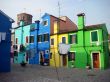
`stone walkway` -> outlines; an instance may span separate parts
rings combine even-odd
[[[69,68],[58,68],[58,77],[57,74],[56,69],[53,67],[46,66],[32,65],[28,65],[25,67],[24,68],[22,67],[18,64],[13,64],[12,67],[12,71],[8,73],[0,73],[0,82],[110,82],[110,69],[102,70],[89,70],[85,69]]]

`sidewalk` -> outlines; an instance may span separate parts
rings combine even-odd
[[[58,77],[56,71],[57,70],[53,67],[46,66],[32,65],[28,65],[25,67],[24,68],[22,67],[18,64],[13,64],[12,67],[12,71],[9,73],[0,73],[0,82],[106,82],[110,82],[110,69],[102,70],[89,70],[85,69],[69,68],[58,68],[59,81],[58,81]]]

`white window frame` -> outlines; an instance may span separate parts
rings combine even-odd
[[[98,30],[94,30],[90,31],[90,43],[99,43],[99,35]],[[92,41],[92,32],[94,32],[97,31],[97,35],[98,41]]]
[[[93,53],[99,53],[99,69],[101,69],[101,55],[100,51],[92,51],[91,54],[91,66],[93,70]]]

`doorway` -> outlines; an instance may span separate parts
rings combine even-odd
[[[92,53],[93,63],[93,68],[99,68],[100,65],[98,64],[100,63],[99,60],[99,53]]]
[[[62,64],[63,66],[67,66],[67,56],[66,55],[62,55]]]

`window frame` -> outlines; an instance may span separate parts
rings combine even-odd
[[[51,38],[50,42],[52,46],[54,45],[54,38]],[[53,42],[52,42],[53,39]],[[52,44],[53,43],[53,44]]]
[[[70,51],[69,54],[70,56],[70,53],[74,53],[74,58],[74,59],[71,58],[70,60],[68,56],[68,61],[75,61],[76,60],[76,56],[75,55],[76,55],[76,51]]]
[[[72,42],[70,43],[70,40],[69,43],[72,44],[77,44],[77,37],[77,33],[73,33],[75,34],[69,34],[69,37],[72,36],[76,35],[75,42],[74,43]],[[71,38],[70,39],[71,41]]]
[[[29,42],[30,44],[33,44],[34,42],[34,40],[33,41],[33,43],[32,42],[30,43],[30,37],[32,36],[33,38],[34,39],[34,36],[35,35],[30,35],[29,38]]]
[[[46,19],[42,21],[42,25],[44,26],[48,26],[48,19]],[[47,23],[44,25],[45,20]]]
[[[46,34],[43,34],[43,41],[45,42],[49,42],[49,33],[44,33]],[[45,40],[45,36],[44,35],[48,34],[46,35],[48,35],[48,40]]]
[[[64,35],[62,38],[62,43],[65,44],[66,44],[66,37]],[[63,38],[65,38],[65,43],[63,43]]]
[[[91,31],[90,32],[90,43],[95,43],[99,42],[99,37],[98,30],[93,30]],[[95,31],[97,32],[97,41],[92,41],[92,32],[96,32]]]
[[[41,43],[43,39],[43,35],[41,33],[40,35],[36,35],[38,36],[37,41],[38,43]],[[41,36],[41,41],[38,41],[39,40],[39,36]]]

